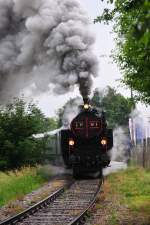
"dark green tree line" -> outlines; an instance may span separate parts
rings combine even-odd
[[[16,99],[13,103],[8,105],[4,108],[0,110],[0,169],[10,169],[20,167],[26,165],[33,165],[36,163],[41,163],[45,158],[46,143],[45,139],[41,140],[36,140],[31,136],[34,134],[44,132],[48,130],[54,129],[57,127],[57,123],[55,119],[50,118],[46,118],[39,108],[35,104],[31,103],[27,105],[23,99]]]
[[[108,86],[105,90],[101,91],[100,92],[97,88],[94,92],[94,93],[93,97],[91,101],[92,105],[96,106],[100,110],[104,110],[106,115],[107,123],[108,121],[108,126],[112,128],[115,128],[119,126],[128,126],[129,117],[132,110],[134,106],[134,104],[132,103],[130,98],[126,98],[122,95],[119,93],[117,93],[115,89]]]

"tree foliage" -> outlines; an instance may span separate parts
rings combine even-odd
[[[46,143],[45,140],[35,140],[32,138],[32,134],[40,133],[48,130],[56,128],[56,121],[51,118],[45,118],[45,117],[39,108],[37,108],[35,104],[31,103],[28,106],[23,99],[15,99],[13,103],[8,105],[3,109],[0,110],[0,169],[6,169],[15,168],[29,164],[33,164],[42,162],[45,158]]]
[[[97,89],[95,89],[93,97],[91,101],[92,105],[93,105],[98,108],[105,111],[106,115],[106,117],[109,127],[114,128],[118,126],[128,126],[128,124],[129,116],[134,106],[130,99],[128,98],[126,98],[119,93],[116,92],[116,90],[108,86],[105,90],[101,91],[100,91]]]
[[[113,3],[113,9],[106,8],[101,16],[97,17],[94,22],[104,22],[109,23],[109,21],[113,21],[114,25],[114,30],[117,35],[116,42],[117,49],[114,54],[115,59],[119,65],[122,72],[124,76],[123,78],[123,82],[130,87],[137,91],[138,95],[138,99],[142,100],[147,103],[150,103],[150,1],[148,0],[107,0],[108,6]]]

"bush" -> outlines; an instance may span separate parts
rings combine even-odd
[[[50,118],[46,118],[43,114],[39,108],[37,108],[35,104],[30,103],[27,105],[23,99],[15,99],[13,103],[8,105],[2,110],[0,112],[0,160],[1,158],[0,165],[0,170],[12,169],[27,165],[34,165],[37,163],[41,163],[45,160],[46,156],[46,149],[47,139],[40,140],[36,140],[32,138],[33,134],[44,132],[48,130],[56,127],[56,120]]]

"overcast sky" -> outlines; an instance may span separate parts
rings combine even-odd
[[[126,96],[130,96],[130,89],[121,87],[119,81],[117,80],[121,78],[121,75],[118,68],[116,64],[112,63],[112,59],[108,58],[112,51],[115,47],[115,44],[113,38],[114,38],[114,34],[112,32],[112,25],[106,26],[107,25],[97,23],[97,24],[92,23],[94,19],[98,15],[102,12],[104,7],[106,7],[106,5],[99,0],[93,0],[95,1],[87,0],[82,0],[82,4],[85,9],[86,9],[92,24],[91,26],[94,33],[95,33],[96,41],[94,48],[95,54],[97,55],[99,62],[100,67],[99,72],[99,76],[94,81],[93,89],[97,87],[99,88],[103,88],[109,85],[116,88],[121,93]],[[54,116],[58,108],[62,107],[67,100],[71,97],[75,97],[75,96],[79,95],[78,89],[77,88],[74,92],[66,94],[66,95],[59,96],[55,96],[51,93],[52,94],[47,94],[47,93],[37,98],[39,105],[44,113],[48,116]],[[150,111],[150,109],[143,110],[144,111],[147,117]],[[105,55],[105,57],[101,56]],[[143,105],[142,107],[139,108],[143,108]]]

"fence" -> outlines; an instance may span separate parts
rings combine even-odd
[[[150,138],[146,139],[144,139],[142,143],[136,144],[136,146],[134,146],[132,150],[131,157],[132,161],[136,164],[135,165],[143,166],[142,167],[146,168],[150,168]]]
[[[50,162],[56,165],[58,164],[59,165],[63,164],[62,156],[61,152],[60,141],[60,133],[56,133],[56,134],[49,136],[46,137],[46,154],[47,162]]]

